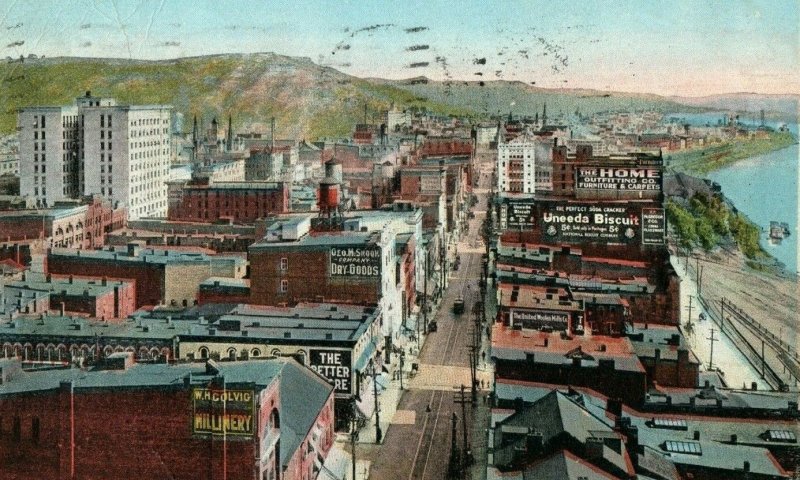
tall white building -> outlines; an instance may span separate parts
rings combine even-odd
[[[533,140],[521,136],[508,143],[498,143],[497,172],[498,192],[531,194],[535,193],[535,153],[536,145]]]
[[[130,106],[116,104],[115,99],[94,97],[88,91],[85,96],[77,98],[74,105],[61,107],[33,107],[21,109],[18,114],[21,190],[21,194],[33,196],[40,205],[50,205],[59,200],[97,194],[117,205],[128,208],[128,218],[132,220],[144,217],[167,217],[167,188],[165,183],[169,178],[171,106],[163,105]]]

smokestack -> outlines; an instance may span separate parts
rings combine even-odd
[[[275,145],[275,117],[271,117],[271,142],[270,151],[271,155],[274,151]]]
[[[229,119],[227,133],[226,143],[226,147],[228,152],[232,151],[233,134],[232,131],[232,117],[233,116],[229,115]]]

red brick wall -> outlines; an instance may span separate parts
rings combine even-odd
[[[329,260],[327,251],[277,252],[254,251],[249,253],[251,285],[251,295],[250,302],[255,304],[272,305],[305,301],[319,301],[322,297],[326,301],[377,304],[380,297],[380,277],[369,279],[357,279],[329,276]],[[288,258],[288,269],[281,272],[281,258]],[[282,279],[288,281],[288,291],[284,293],[280,292]]]
[[[118,478],[166,478],[196,480],[223,478],[223,439],[193,438],[191,432],[192,407],[190,391],[182,386],[176,389],[132,389],[90,392],[79,390],[71,397],[68,386],[56,393],[21,395],[0,400],[3,433],[0,437],[0,475],[5,480],[41,478],[71,478],[71,436],[70,428],[71,412],[74,419],[74,477],[83,480]],[[227,441],[227,479],[256,479],[257,440]],[[18,416],[22,427],[20,442],[13,440],[11,433],[13,418]],[[38,444],[33,440],[31,426],[34,417],[39,417],[40,431]]]
[[[302,473],[312,471],[316,453],[306,455],[304,459],[303,451],[305,452],[309,443],[313,443],[312,434],[315,427],[313,425],[303,442],[287,463],[287,467],[282,478],[285,480],[295,479],[300,480],[306,478]],[[317,418],[314,425],[318,423],[325,426],[316,445],[324,459],[333,444],[334,436],[334,416],[333,409],[334,401],[333,392],[331,392],[331,396]]]
[[[588,387],[613,398],[621,398],[627,405],[638,405],[644,400],[646,389],[646,376],[644,372],[620,371],[612,368],[594,367],[580,367],[569,364],[562,364],[556,365],[536,362],[497,360],[496,365],[496,376],[499,378]]]
[[[139,308],[145,305],[156,305],[163,302],[165,289],[164,284],[164,265],[155,263],[120,261],[97,259],[72,255],[55,255],[51,253],[48,257],[47,273],[66,275],[79,275],[97,278],[135,280],[135,307]]]
[[[692,388],[696,388],[698,385],[699,365],[690,363],[689,360],[688,350],[678,351],[678,361],[661,359],[656,360],[652,358],[642,359],[642,362],[647,372],[649,381],[654,382],[661,386],[669,387]],[[666,348],[675,348],[673,347],[663,347]]]
[[[222,217],[231,218],[235,222],[252,222],[273,213],[286,213],[290,211],[289,188],[285,183],[281,183],[279,189],[249,189],[199,188],[185,187],[178,208],[169,208],[168,219],[178,221],[212,222],[218,220]]]

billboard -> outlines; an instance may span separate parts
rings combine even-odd
[[[665,238],[665,231],[666,225],[665,210],[661,208],[642,208],[642,243],[646,245],[660,245],[664,244]]]
[[[662,178],[661,169],[657,167],[620,167],[598,166],[581,166],[576,168],[576,191],[585,190],[603,190],[611,193],[620,192],[653,192],[660,193],[662,188]]]
[[[567,330],[570,316],[568,312],[540,310],[520,310],[512,309],[510,313],[510,320],[512,325],[520,325],[525,329],[539,329],[544,326],[549,326],[556,330]]]
[[[352,355],[350,351],[340,350],[332,350],[310,349],[309,367],[327,379],[334,385],[336,393],[350,394],[352,386]]]
[[[378,247],[344,247],[342,248],[334,247],[330,249],[330,276],[351,277],[357,276],[364,277],[379,277],[381,274],[381,249]]]
[[[515,201],[511,200],[501,205],[500,220],[501,218],[501,229],[506,230],[528,230],[532,229],[535,223],[534,206],[531,201]]]
[[[210,388],[193,388],[192,393],[193,413],[192,428],[193,434],[206,435],[249,436],[254,435],[254,392],[250,390],[245,390]]]
[[[540,206],[540,224],[544,238],[555,242],[576,243],[586,243],[597,242],[613,244],[627,244],[638,240],[641,228],[640,213],[641,208],[622,204],[574,203],[547,203]]]

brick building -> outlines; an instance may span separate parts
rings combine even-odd
[[[589,387],[615,398],[621,398],[627,404],[637,405],[643,403],[647,389],[646,372],[636,356],[632,345],[628,338],[584,335],[569,335],[565,333],[518,330],[495,322],[491,336],[492,344],[491,357],[495,363],[495,378]]]
[[[6,242],[33,239],[46,239],[54,247],[85,248],[96,248],[104,245],[106,235],[125,226],[127,213],[124,208],[112,208],[110,202],[102,200],[99,196],[84,198],[84,203],[74,202],[57,202],[53,208],[38,210],[16,210],[0,212],[0,241]]]
[[[236,223],[251,223],[275,213],[287,213],[290,209],[289,186],[286,182],[235,182],[201,183],[171,182],[169,186],[169,206],[168,219],[174,221],[203,222],[214,222],[225,220]]]
[[[225,364],[134,364],[130,356],[119,354],[90,369],[58,369],[36,372],[23,370],[18,362],[3,362],[3,381],[0,385],[0,410],[3,414],[0,426],[0,464],[4,477],[10,480],[34,478],[71,478],[94,479],[137,477],[187,479],[235,478],[240,479],[304,479],[316,476],[332,444],[333,434],[332,388],[312,372],[285,359],[277,359]],[[115,444],[129,446],[124,456],[107,447]],[[302,406],[290,398],[303,398]]]
[[[3,288],[3,296],[12,299],[28,291],[37,291],[46,294],[49,298],[48,309],[58,310],[63,316],[64,312],[83,314],[106,321],[112,321],[125,318],[135,310],[135,283],[131,281],[116,281],[103,278],[99,280],[82,278],[72,276],[66,277],[28,273],[21,280],[6,283]]]
[[[310,232],[310,223],[300,222],[295,224],[291,232],[287,230],[268,234],[264,241],[252,245],[249,250],[251,286],[251,303],[266,305],[294,304],[305,301],[316,302],[350,303],[364,305],[381,305],[384,312],[391,312],[384,315],[383,333],[388,337],[399,334],[403,320],[401,295],[397,273],[395,230],[387,226],[378,231],[356,231]]]
[[[47,273],[63,275],[83,275],[97,278],[122,279],[130,279],[136,281],[136,307],[165,304],[176,306],[185,306],[195,304],[200,283],[211,277],[243,278],[246,273],[246,259],[236,256],[221,256],[171,250],[144,249],[140,243],[129,243],[126,249],[111,248],[103,250],[82,251],[65,249],[51,249],[47,256]]]

